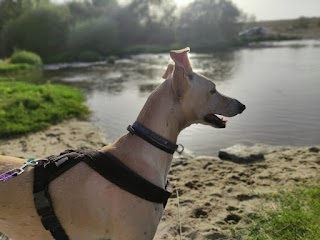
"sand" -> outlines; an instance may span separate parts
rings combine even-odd
[[[237,234],[237,229],[246,228],[246,218],[251,214],[270,208],[270,203],[260,196],[267,193],[272,193],[281,190],[286,190],[304,183],[319,180],[320,170],[320,146],[308,147],[275,147],[263,145],[259,145],[251,147],[243,147],[243,151],[250,153],[250,151],[256,152],[259,148],[264,155],[264,159],[248,164],[242,164],[221,160],[216,157],[199,157],[188,159],[175,160],[169,177],[178,192],[179,200],[174,196],[170,200],[157,232],[155,239],[179,239],[179,225],[182,225],[182,239],[232,239],[233,233]]]
[[[172,197],[170,198],[154,240],[166,239],[171,240],[180,239],[179,229],[181,225],[182,231],[181,235],[182,239],[233,239],[231,235],[239,229],[246,227],[246,219],[248,215],[261,211],[270,204],[263,199],[262,194],[274,192],[283,189],[288,189],[306,182],[311,182],[319,179],[320,159],[320,146],[304,147],[285,147],[260,145],[250,147],[240,146],[233,147],[238,151],[249,155],[258,153],[260,157],[251,161],[246,160],[238,162],[222,160],[217,157],[200,156],[196,157],[175,156],[169,178],[175,189]],[[0,141],[0,154],[26,158],[33,157],[38,158],[59,153],[67,149],[92,148],[97,149],[106,144],[107,140],[102,135],[100,130],[93,127],[90,123],[75,120],[71,120],[51,127],[47,130],[9,141]]]
[[[31,134],[16,139],[5,141],[0,139],[0,155],[7,155],[24,158],[28,158],[32,157],[36,158],[40,158],[51,155],[56,155],[67,149],[77,149],[90,148],[97,149],[107,144],[107,141],[100,130],[92,126],[89,122],[72,119],[73,120],[66,121],[60,124],[49,127],[47,130]]]

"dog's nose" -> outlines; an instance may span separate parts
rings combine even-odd
[[[246,108],[247,107],[243,104],[239,102],[239,113],[242,113]]]

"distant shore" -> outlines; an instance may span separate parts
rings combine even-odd
[[[203,156],[188,158],[181,157],[174,158],[169,178],[175,189],[174,194],[170,199],[154,239],[159,240],[180,240],[179,225],[181,225],[182,233],[182,239],[226,239],[232,237],[232,230],[246,228],[246,217],[269,206],[260,195],[284,189],[289,189],[294,186],[315,180],[319,177],[320,161],[320,146],[306,147],[286,147],[262,145],[257,145],[252,147],[236,146],[237,151],[243,152],[249,156],[258,154],[258,158],[249,163],[238,163],[231,161],[222,160],[217,157]],[[26,158],[33,157],[38,158],[54,154],[58,154],[66,149],[92,148],[97,149],[108,143],[100,131],[87,122],[75,120],[69,120],[40,132],[7,141],[0,141],[0,154]],[[180,195],[177,199],[177,190]]]

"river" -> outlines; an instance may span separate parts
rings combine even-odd
[[[187,150],[196,155],[216,155],[219,149],[239,143],[250,145],[257,143],[262,143],[274,145],[311,145],[320,143],[320,41],[313,40],[258,44],[247,48],[209,54],[202,54],[190,53],[190,58],[194,71],[211,78],[216,84],[218,90],[226,95],[236,98],[247,106],[245,113],[229,119],[226,129],[217,129],[201,125],[193,125],[183,131],[178,138],[178,142],[184,145]],[[76,86],[83,90],[87,97],[87,103],[92,111],[90,121],[102,130],[111,142],[126,132],[126,128],[129,124],[133,123],[151,91],[163,81],[161,77],[170,61],[169,54],[164,54],[143,54],[117,60],[115,64],[100,63],[96,64],[75,64],[71,67],[60,68],[64,65],[49,65],[45,66],[44,78],[54,83],[61,83]]]

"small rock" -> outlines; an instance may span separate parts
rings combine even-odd
[[[182,233],[190,231],[192,229],[189,227],[181,226],[181,229]],[[180,231],[180,229],[177,230]]]
[[[196,231],[193,231],[186,235],[187,239],[194,240],[199,239],[199,234],[198,230],[194,230]]]
[[[214,233],[206,235],[206,239],[209,240],[225,239],[227,239],[227,236],[217,232]]]
[[[241,164],[246,164],[264,160],[264,153],[259,151],[259,148],[252,148],[241,145],[238,144],[228,148],[222,149],[220,150],[218,155],[220,159],[225,160],[226,160]]]
[[[225,209],[228,211],[236,211],[240,209],[234,206],[229,206]]]
[[[194,214],[193,212],[194,217],[199,218],[206,218],[208,215],[208,213],[204,210],[201,208],[197,208],[196,210],[195,208]]]
[[[237,200],[242,201],[247,201],[255,198],[259,198],[259,196],[257,195],[240,194],[236,196]]]
[[[318,153],[320,151],[319,148],[315,147],[311,147],[310,149],[309,147],[309,152]]]
[[[196,180],[192,181],[185,183],[185,186],[191,189],[199,189],[197,188],[198,186],[198,182],[199,181]]]
[[[203,169],[207,170],[206,169],[210,166],[214,164],[212,162],[208,162],[208,163],[204,165]]]
[[[107,63],[111,64],[115,64],[116,60],[116,57],[112,56],[111,56],[107,58],[106,61]]]
[[[230,223],[236,224],[242,219],[241,216],[240,216],[236,214],[229,214],[224,220],[225,222]]]
[[[210,187],[215,185],[213,184],[215,183],[210,182],[209,182],[204,185]]]

